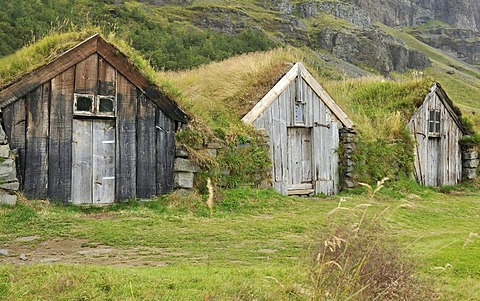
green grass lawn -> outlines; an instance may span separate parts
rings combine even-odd
[[[399,242],[403,253],[421,262],[417,270],[421,278],[430,277],[441,295],[441,300],[480,300],[480,240],[473,233],[480,233],[480,193],[471,187],[444,188],[445,193],[413,186],[414,188],[389,187],[371,198],[367,193],[342,195],[329,198],[305,198],[285,197],[268,190],[237,189],[222,192],[211,218],[198,197],[180,197],[175,195],[147,202],[131,202],[100,208],[84,208],[46,204],[41,202],[23,202],[14,207],[0,207],[0,249],[10,250],[7,256],[0,255],[0,300],[289,300],[312,300],[313,285],[308,273],[312,265],[314,247],[323,243],[318,238],[321,234],[330,232],[329,227],[332,223],[355,223],[366,212],[365,221],[380,220],[385,221],[387,232],[378,234]],[[354,213],[346,208],[364,208],[367,203],[372,206]],[[26,262],[19,259],[20,251],[27,256]],[[44,263],[51,257],[56,258],[54,262]],[[332,210],[340,204],[344,210]],[[106,249],[108,253],[99,252]]]

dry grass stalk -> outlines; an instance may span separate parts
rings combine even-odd
[[[214,191],[212,183],[210,178],[207,178],[207,186],[209,195],[208,196],[206,203],[208,207],[210,212],[210,216],[214,215],[213,214],[214,200]]]

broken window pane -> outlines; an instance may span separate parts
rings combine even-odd
[[[113,113],[114,111],[114,102],[112,98],[108,97],[99,97],[99,112],[102,113]]]
[[[93,96],[89,96],[77,95],[76,98],[76,111],[81,112],[93,112]]]

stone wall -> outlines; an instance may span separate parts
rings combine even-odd
[[[473,179],[477,177],[477,169],[479,162],[478,150],[466,149],[462,150],[462,168],[463,178],[466,179]]]
[[[19,188],[19,183],[17,179],[16,174],[15,154],[11,150],[8,143],[2,124],[4,124],[0,118],[0,204],[15,205],[17,200],[16,192]]]
[[[340,164],[340,170],[343,174],[340,175],[340,177],[343,181],[342,185],[347,188],[352,188],[356,186],[356,182],[353,178],[353,170],[354,168],[353,153],[356,147],[356,140],[357,138],[356,133],[353,129],[349,128],[342,128],[339,130],[340,134]]]
[[[174,189],[186,192],[191,191],[194,187],[195,174],[201,171],[200,167],[198,166],[189,159],[189,153],[183,148],[177,146],[174,165]],[[206,154],[214,158],[216,157],[219,149],[223,148],[222,144],[215,142],[208,142],[205,146],[200,148],[204,150]]]

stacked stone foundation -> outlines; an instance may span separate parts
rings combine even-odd
[[[15,160],[15,153],[10,149],[5,133],[1,124],[3,124],[0,118],[0,204],[15,205],[17,201],[17,192],[19,188],[19,183],[17,179],[16,165]]]

